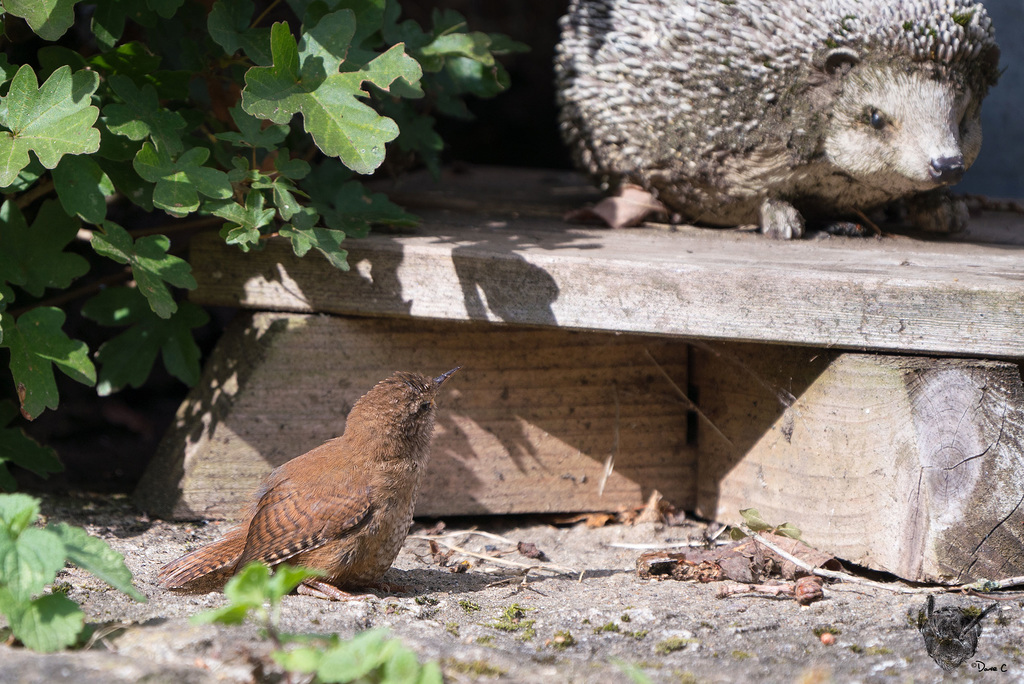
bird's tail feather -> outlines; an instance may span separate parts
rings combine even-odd
[[[232,530],[224,538],[201,547],[163,566],[158,573],[159,584],[166,588],[179,588],[190,582],[206,576],[232,569],[241,555],[245,545],[245,536],[241,530]]]

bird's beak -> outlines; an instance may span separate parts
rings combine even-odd
[[[452,375],[462,367],[456,367],[442,374],[434,379],[434,383],[439,387]]]

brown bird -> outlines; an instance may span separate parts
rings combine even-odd
[[[271,566],[286,562],[322,571],[324,576],[308,579],[297,588],[299,593],[340,600],[351,597],[343,589],[376,584],[394,561],[407,535],[423,470],[426,466],[434,424],[435,398],[441,386],[459,367],[432,379],[416,373],[398,372],[377,384],[355,403],[347,418],[344,434],[274,469],[264,481],[243,516],[242,523],[219,540],[172,561],[158,572],[161,586],[177,589],[206,576],[230,575],[252,561],[261,561]]]

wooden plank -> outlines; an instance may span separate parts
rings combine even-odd
[[[261,313],[234,321],[209,360],[203,378],[185,402],[135,494],[139,506],[164,518],[231,518],[262,477],[274,467],[342,432],[349,407],[371,386],[397,369],[437,373],[462,364],[441,398],[431,462],[424,480],[416,511],[418,516],[606,510],[642,504],[655,488],[680,508],[695,506],[695,455],[686,438],[687,408],[657,365],[685,389],[688,346],[669,339],[531,329],[510,329],[494,325]],[[612,469],[606,478],[605,467],[611,457]]]
[[[725,522],[738,522],[740,508],[756,507],[770,523],[793,522],[810,545],[848,560],[916,581],[960,582],[1024,574],[1024,391],[1018,366],[1005,362],[854,354],[792,348],[715,344],[695,349],[693,382],[699,387],[701,407],[724,437],[702,424],[698,428],[700,513]]]
[[[410,234],[373,233],[365,239],[346,241],[352,271],[338,272],[317,256],[296,259],[286,241],[273,238],[262,252],[243,255],[211,233],[193,240],[191,261],[199,287],[191,296],[199,303],[275,310],[499,322],[567,328],[858,349],[1024,358],[1024,246],[1010,243],[1024,237],[1024,217],[1001,213],[977,220],[963,239],[987,240],[995,244],[892,235],[881,239],[838,238],[784,242],[770,241],[750,231],[682,228],[621,230],[569,227],[558,215],[594,194],[574,176],[549,173],[476,171],[448,178],[438,190],[405,191],[399,198],[419,200],[423,223]]]

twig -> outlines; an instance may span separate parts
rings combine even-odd
[[[36,302],[30,305],[11,310],[7,312],[16,318],[30,310],[45,306],[61,306],[66,303],[96,292],[110,285],[131,280],[132,272],[126,268],[123,270],[103,277],[75,289],[63,292],[50,298]]]
[[[639,550],[656,550],[676,548],[697,548],[706,546],[708,542],[704,540],[670,543],[606,543],[605,547]],[[721,541],[716,539],[712,540],[717,546],[728,545],[731,541]]]
[[[857,209],[854,209],[854,213],[856,213],[861,220],[871,229],[876,236],[881,236],[882,232],[880,228],[863,212]]]
[[[1024,576],[1018,576],[999,580],[980,580],[971,584],[963,585],[959,588],[969,591],[975,591],[983,594],[987,592],[1011,588],[1013,587],[1024,586]]]
[[[644,351],[659,371],[675,390],[684,403],[712,428],[712,430],[724,440],[730,447],[734,448],[734,444],[721,431],[681,389],[677,384],[651,354],[645,346]]]
[[[516,546],[516,542],[500,535],[488,532],[477,530],[475,527],[470,529],[445,533],[437,535],[409,535],[409,538],[432,540],[436,540],[472,535],[481,536],[504,543]]]
[[[563,566],[551,564],[546,565],[526,564],[515,562],[491,555],[473,552],[461,547],[438,538],[424,535],[408,535],[408,538],[429,541],[434,541],[458,553],[469,556],[489,561],[500,565],[504,565],[528,571],[532,569],[546,570],[560,574],[576,574],[577,570]]]
[[[847,573],[829,570],[815,567],[785,551],[775,544],[767,540],[757,533],[744,526],[744,530],[747,534],[782,558],[815,575],[828,579],[865,585],[898,593],[917,594],[936,593],[946,589],[899,587],[858,577]]]

